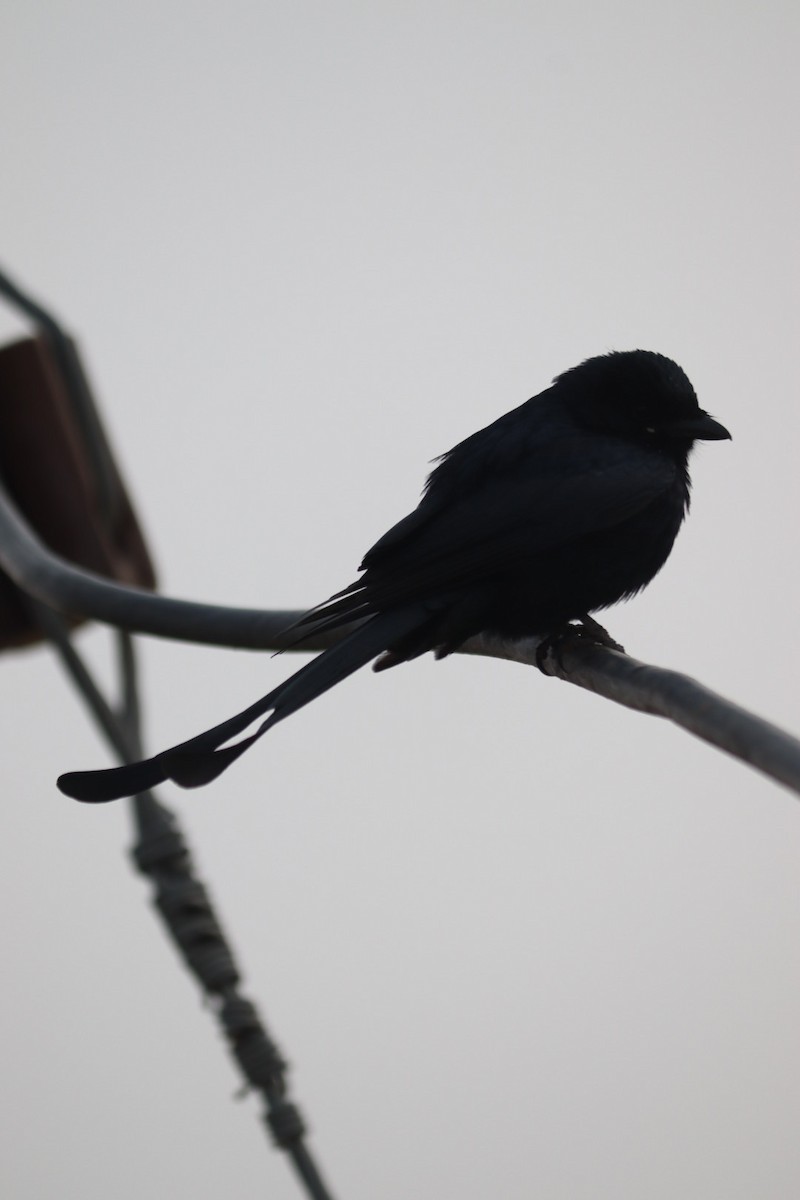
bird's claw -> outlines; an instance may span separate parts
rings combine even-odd
[[[612,649],[620,653],[625,653],[624,647],[614,639],[602,625],[587,614],[581,617],[578,627],[578,636],[588,638],[596,644]]]
[[[547,669],[548,658],[552,655],[559,668],[563,670],[562,649],[570,640],[578,640],[605,647],[624,654],[624,647],[613,638],[604,627],[588,615],[584,615],[576,622],[567,622],[553,630],[542,639],[536,650],[535,656],[536,664],[542,673],[549,675],[553,672]]]

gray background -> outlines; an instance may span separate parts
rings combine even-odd
[[[793,3],[180,3],[6,3],[0,21],[1,260],[64,315],[80,338],[168,592],[263,607],[305,607],[349,582],[365,547],[415,503],[430,458],[546,385],[555,373],[606,348],[652,347],[677,358],[735,441],[698,449],[693,514],[663,575],[636,601],[609,614],[610,629],[639,657],[685,670],[766,716],[797,730],[798,625],[797,10]],[[341,1198],[781,1198],[798,1195],[799,811],[791,796],[678,731],[507,663],[459,659],[358,676],[274,733],[213,788],[175,798],[240,954],[250,988],[294,1063],[293,1082],[336,1192]],[[4,836],[2,1192],[11,1197],[298,1196],[287,1167],[264,1144],[255,1101],[231,1102],[238,1082],[193,985],[180,971],[124,858],[131,831],[122,805],[87,810],[55,792],[57,772],[111,761],[47,651],[2,660]],[[299,660],[147,642],[143,647],[149,742],[155,750],[215,722],[275,685]],[[106,634],[84,632],[80,643],[109,676]]]

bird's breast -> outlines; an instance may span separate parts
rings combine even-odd
[[[485,628],[504,636],[520,637],[543,633],[567,621],[610,606],[637,593],[649,583],[666,562],[685,514],[687,494],[677,487],[674,491],[654,501],[639,513],[614,527],[593,532],[527,558],[522,554],[514,568],[497,581]]]

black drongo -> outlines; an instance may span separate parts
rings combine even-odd
[[[557,377],[552,386],[457,445],[437,462],[417,508],[392,528],[365,555],[360,579],[302,617],[297,629],[316,632],[360,622],[353,631],[245,711],[218,726],[148,760],[108,770],[68,773],[58,780],[61,791],[83,801],[100,802],[135,793],[169,779],[189,788],[209,782],[272,726],[381,654],[378,666],[392,666],[434,649],[441,658],[475,634],[488,633],[511,639],[546,633],[639,592],[665,563],[689,505],[688,455],[695,440],[728,439],[728,431],[700,408],[689,378],[672,360],[653,352],[637,350],[594,357]],[[269,713],[254,733],[231,745],[225,744]]]

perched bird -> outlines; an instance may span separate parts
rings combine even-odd
[[[113,769],[65,774],[57,781],[62,792],[82,801],[101,802],[136,793],[169,779],[187,788],[209,783],[267,730],[381,654],[378,668],[395,665],[432,650],[442,658],[475,634],[488,633],[511,639],[545,634],[639,592],[664,565],[689,505],[688,455],[695,441],[729,439],[728,431],[699,407],[694,389],[681,367],[660,354],[637,349],[592,358],[558,376],[549,388],[460,443],[438,460],[416,509],[387,532],[365,555],[357,581],[307,613],[296,626],[301,635],[360,622],[356,629],[246,710],[212,729],[150,759]],[[224,745],[266,714],[270,714],[252,734],[231,745]]]

